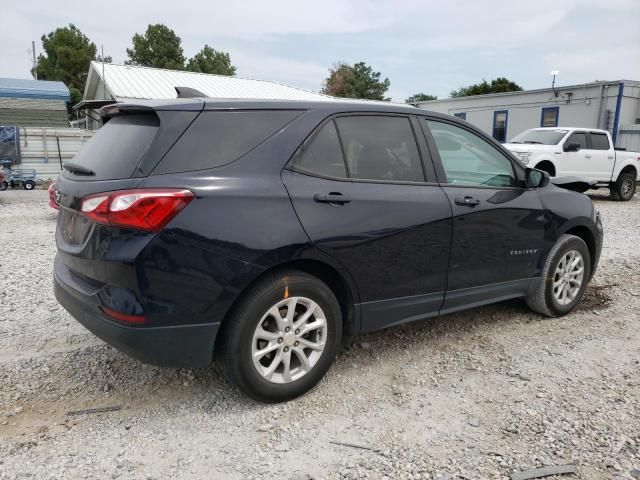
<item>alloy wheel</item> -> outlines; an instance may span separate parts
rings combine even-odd
[[[621,193],[623,198],[625,198],[629,197],[633,189],[633,180],[629,178],[625,179],[621,187]]]
[[[563,255],[555,271],[553,281],[553,294],[556,301],[559,305],[566,305],[574,301],[581,289],[584,277],[584,260],[581,254],[575,250],[571,250]]]
[[[257,371],[265,380],[279,384],[288,383],[298,380],[311,371],[322,355],[325,348],[327,336],[327,320],[321,307],[311,299],[304,297],[290,297],[282,300],[273,305],[262,317],[255,330],[252,340],[251,352],[253,364]]]

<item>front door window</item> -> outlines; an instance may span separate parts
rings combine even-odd
[[[469,131],[453,124],[428,120],[427,123],[435,141],[447,179],[447,183],[451,185],[501,187],[512,187],[517,185],[512,163],[490,143]]]

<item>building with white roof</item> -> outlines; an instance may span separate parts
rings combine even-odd
[[[143,99],[169,99],[177,97],[175,87],[187,87],[195,89],[212,98],[276,99],[314,101],[325,101],[335,99],[333,97],[285,85],[277,82],[194,72],[170,70],[130,65],[118,65],[92,61],[90,66],[82,102],[78,105],[87,109],[86,118],[81,118],[73,123],[79,126],[94,129],[99,127],[101,123],[95,109],[109,103]]]

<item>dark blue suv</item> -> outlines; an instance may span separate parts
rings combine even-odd
[[[578,304],[596,267],[602,244],[602,225],[589,197],[554,185],[544,172],[526,168],[498,143],[460,119],[413,108],[380,103],[182,99],[113,105],[102,110],[105,125],[65,169],[51,195],[60,208],[56,233],[55,292],[60,303],[84,326],[115,347],[149,363],[182,367],[207,367],[218,356],[231,380],[249,395],[262,401],[287,401],[311,389],[329,369],[342,336],[349,336],[512,298],[523,298],[532,309],[550,317],[566,314]]]

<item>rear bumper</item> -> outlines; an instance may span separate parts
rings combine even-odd
[[[54,271],[54,290],[56,298],[65,309],[86,328],[102,340],[119,350],[146,363],[163,366],[190,368],[208,366],[212,363],[215,340],[219,327],[219,323],[156,327],[131,327],[119,324],[105,316],[99,308],[96,296],[73,288],[68,271],[62,262],[56,261]]]

